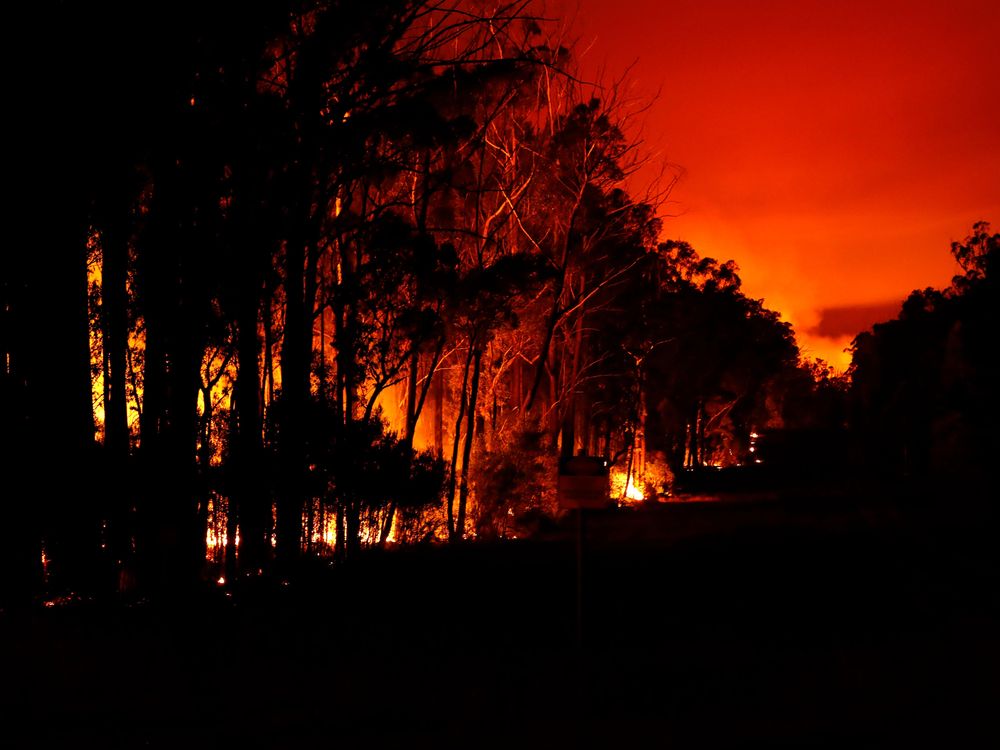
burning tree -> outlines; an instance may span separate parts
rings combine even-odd
[[[301,552],[333,547],[340,560],[355,557],[362,547],[433,536],[510,535],[525,515],[551,512],[556,458],[584,452],[615,458],[639,491],[650,451],[662,450],[675,467],[686,443],[697,461],[707,460],[708,426],[723,409],[740,430],[766,372],[753,347],[787,355],[787,329],[758,304],[741,296],[734,266],[703,259],[677,245],[656,245],[661,229],[654,197],[631,195],[625,184],[642,160],[631,119],[641,111],[620,99],[620,87],[584,83],[574,69],[572,48],[523,2],[384,0],[362,4],[319,0],[268,4],[266,8],[150,4],[134,12],[135,29],[157,28],[155,37],[111,34],[108,18],[67,16],[66,60],[78,62],[86,127],[65,158],[100,154],[79,164],[51,240],[67,250],[51,275],[60,302],[49,310],[35,300],[37,264],[14,264],[16,283],[4,283],[4,314],[23,335],[6,337],[5,403],[32,446],[43,446],[50,424],[64,424],[62,450],[82,454],[95,450],[93,403],[99,403],[102,483],[97,497],[63,507],[44,535],[79,559],[106,543],[106,577],[130,581],[133,566],[147,588],[188,586],[200,576],[207,545],[224,554],[224,579],[293,567]],[[30,537],[23,559],[40,559],[40,519],[22,518]],[[60,376],[46,371],[50,330],[59,330]],[[68,27],[77,26],[100,54],[85,55]]]

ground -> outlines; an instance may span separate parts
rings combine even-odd
[[[575,527],[571,521],[537,540],[375,553],[339,572],[320,564],[282,585],[265,584],[227,596],[217,589],[186,603],[88,603],[0,615],[0,728],[3,747],[303,747],[307,746],[434,747],[651,747],[993,745],[1000,739],[1000,566],[995,548],[996,514],[969,499],[864,493],[796,494],[593,514],[587,521],[583,576],[583,646],[576,644]]]

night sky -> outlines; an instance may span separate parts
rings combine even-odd
[[[632,62],[632,93],[640,98],[660,94],[647,114],[643,138],[660,159],[682,167],[685,175],[673,192],[663,235],[689,241],[701,254],[738,260],[746,291],[790,319],[805,352],[846,368],[850,357],[842,351],[858,330],[895,314],[902,299],[914,288],[945,287],[957,269],[949,253],[949,242],[964,239],[975,220],[1000,221],[1000,4],[993,0],[903,2],[770,0],[750,3],[739,0],[584,0],[566,5],[586,54],[585,71],[605,69],[608,80]]]

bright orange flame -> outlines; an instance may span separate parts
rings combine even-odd
[[[214,529],[209,528],[206,534],[206,545],[210,551],[216,548],[226,548],[228,541],[228,535],[224,530],[217,534]],[[240,535],[238,530],[234,541],[237,548],[240,546]]]
[[[645,500],[645,494],[640,488],[635,485],[635,476],[629,476],[626,483],[626,472],[611,472],[611,490],[613,498],[621,499],[627,503],[637,503]]]
[[[643,501],[645,498],[644,493],[634,485],[633,477],[629,477],[628,483],[625,494],[626,498],[635,501]]]

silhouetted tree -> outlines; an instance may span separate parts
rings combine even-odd
[[[995,424],[999,415],[996,385],[998,374],[993,342],[1000,315],[996,291],[996,267],[1000,244],[1000,234],[991,233],[988,223],[978,222],[966,241],[952,243],[952,253],[962,270],[948,289],[915,291],[904,301],[898,318],[875,326],[855,339],[851,372],[851,423],[861,441],[860,453],[869,458],[870,468],[889,475],[920,476],[946,476],[956,479],[980,479],[997,447]]]

